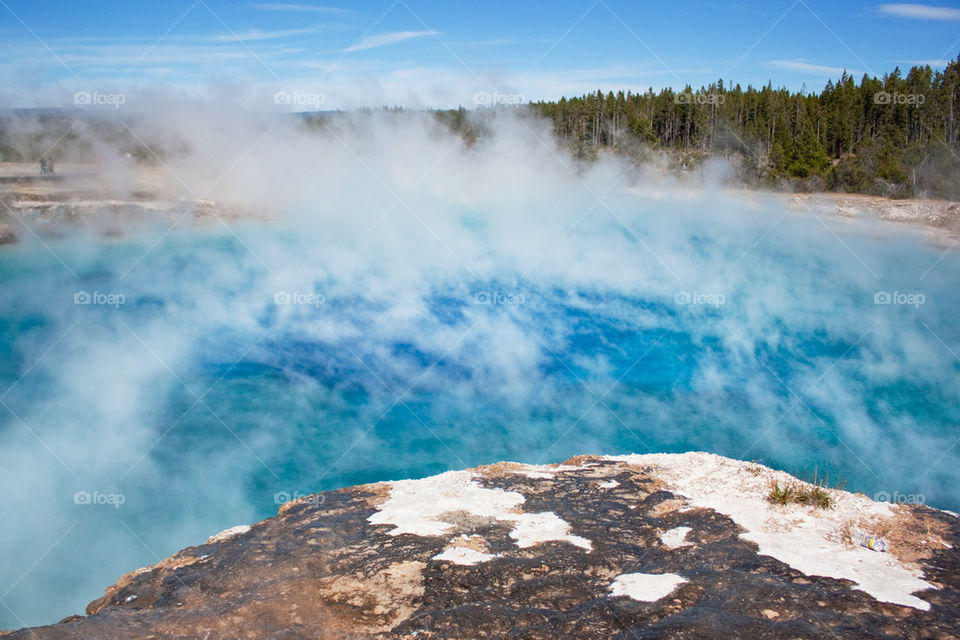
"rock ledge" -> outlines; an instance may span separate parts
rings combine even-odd
[[[596,638],[957,638],[960,631],[960,518],[923,506],[876,503],[864,496],[829,489],[832,508],[772,504],[765,500],[772,482],[797,482],[786,473],[705,453],[609,457],[579,456],[559,465],[497,464],[425,478],[352,487],[285,504],[274,517],[248,527],[233,527],[154,565],[126,574],[87,607],[87,617],[75,616],[59,624],[13,632],[6,637],[27,639],[108,638]],[[850,535],[859,528],[887,537],[892,552],[879,553],[851,544]]]

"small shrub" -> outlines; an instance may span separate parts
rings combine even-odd
[[[815,476],[814,483],[805,483],[798,480],[790,482],[782,486],[776,481],[772,482],[770,492],[767,498],[770,503],[784,505],[792,503],[817,507],[823,509],[828,509],[832,507],[832,500],[826,489],[826,482],[821,483]]]
[[[775,480],[771,485],[771,491],[767,498],[769,502],[782,505],[786,505],[793,501],[794,495],[794,490],[790,485],[782,487]]]

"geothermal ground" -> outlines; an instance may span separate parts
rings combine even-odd
[[[178,184],[173,174],[164,167],[140,167],[128,166],[112,170],[110,179],[105,179],[95,164],[58,164],[56,177],[38,178],[36,165],[21,163],[0,163],[0,244],[10,243],[35,234],[58,233],[71,226],[95,229],[106,235],[118,235],[127,227],[161,222],[167,224],[208,223],[219,219],[223,221],[258,217],[254,212],[222,205],[193,193],[187,186]]]
[[[312,495],[284,505],[276,516],[250,526],[236,526],[164,560],[125,575],[87,607],[87,617],[72,616],[59,624],[14,632],[11,639],[152,637],[156,638],[721,638],[953,638],[960,632],[960,560],[954,548],[960,541],[960,521],[955,515],[923,507],[876,503],[864,496],[828,489],[831,507],[771,504],[767,499],[771,485],[799,482],[788,475],[759,465],[701,453],[574,458],[560,465],[497,464],[420,479],[372,484]],[[850,535],[859,529],[885,535],[891,551],[883,554],[852,544]]]
[[[61,231],[64,225],[92,227],[108,235],[119,234],[122,227],[161,221],[167,224],[208,223],[218,221],[268,217],[268,212],[246,208],[205,197],[178,180],[176,171],[166,166],[147,166],[131,165],[110,168],[108,179],[95,164],[67,164],[57,167],[58,176],[54,178],[37,177],[38,166],[25,163],[0,163],[0,244],[14,242],[19,238],[37,233]],[[948,246],[954,244],[960,236],[960,203],[929,199],[892,199],[858,194],[819,193],[789,194],[728,189],[725,196],[743,200],[745,206],[758,205],[759,201],[786,201],[788,210],[857,220],[872,219],[920,225],[931,242]],[[654,196],[655,189],[646,188],[641,195]],[[677,190],[672,188],[669,197],[677,198]]]

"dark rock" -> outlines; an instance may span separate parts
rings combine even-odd
[[[87,617],[71,616],[60,624],[12,632],[10,639],[150,638],[157,639],[269,638],[298,639],[337,638],[514,638],[518,639],[597,638],[956,638],[960,632],[960,559],[952,547],[960,543],[960,519],[923,507],[892,506],[889,517],[870,521],[884,529],[894,551],[882,559],[921,575],[933,587],[916,594],[930,609],[879,601],[849,579],[806,574],[760,550],[731,515],[691,504],[655,465],[582,456],[552,470],[504,464],[474,469],[472,475],[448,474],[418,482],[360,486],[286,504],[275,517],[212,537],[206,544],[188,548],[153,566],[126,574],[87,607]],[[781,517],[821,518],[816,507],[776,507],[756,493],[756,482],[778,472],[730,461],[732,495],[754,497],[757,510],[772,513],[771,526]],[[683,581],[662,595],[639,598],[611,593],[613,583],[626,574],[675,574]],[[829,521],[843,522],[849,510],[869,500],[834,491],[837,501]],[[875,552],[828,539],[823,543],[873,562]],[[689,527],[679,546],[668,546],[660,536],[679,527]],[[437,526],[433,535],[394,532],[394,527]],[[476,564],[458,564],[436,557],[443,552]],[[470,494],[456,494],[457,483],[470,484]]]

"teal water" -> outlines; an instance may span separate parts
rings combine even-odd
[[[77,611],[120,575],[231,526],[271,516],[284,496],[374,481],[426,475],[505,459],[536,463],[559,461],[576,454],[704,450],[846,483],[848,489],[959,510],[960,337],[960,254],[941,251],[907,235],[879,237],[851,228],[800,233],[805,222],[787,221],[773,233],[757,220],[732,226],[684,226],[672,236],[666,223],[637,224],[638,237],[614,226],[580,236],[584,255],[528,269],[508,267],[515,255],[481,241],[460,262],[435,260],[414,246],[396,260],[374,249],[341,263],[323,238],[275,226],[185,231],[115,240],[67,237],[0,250],[0,456],[5,515],[0,526],[2,578],[9,610],[0,609],[0,629],[50,621]],[[922,294],[923,304],[875,304],[876,293]],[[77,292],[122,296],[122,304],[74,304]],[[74,504],[78,491],[122,497],[122,504]],[[275,304],[278,291],[298,295],[303,304]],[[683,304],[687,295],[712,300],[715,304]],[[483,234],[474,220],[464,233]]]

